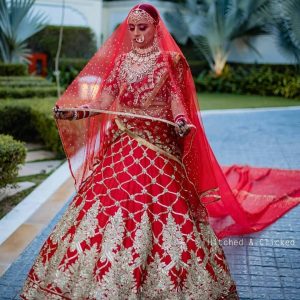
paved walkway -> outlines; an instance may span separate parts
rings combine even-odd
[[[237,283],[239,294],[242,300],[250,299],[255,300],[266,299],[270,300],[283,299],[295,300],[300,298],[300,226],[299,221],[300,205],[292,210],[274,224],[259,233],[232,238],[228,238],[221,241],[229,263],[232,274]],[[203,115],[204,124],[213,149],[221,164],[228,165],[234,163],[247,164],[255,166],[267,166],[283,168],[300,169],[300,109],[282,110],[251,112],[227,112],[223,113],[211,112]],[[55,217],[49,225],[27,248],[0,279],[0,299],[19,299],[18,295],[27,274],[40,248],[67,206],[67,203],[62,210]],[[291,245],[286,245],[288,240]]]

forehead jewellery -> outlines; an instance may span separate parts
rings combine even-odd
[[[133,10],[132,10],[129,14],[127,21],[128,25],[130,23],[134,24],[138,24],[139,23],[144,22],[152,24],[156,23],[153,17],[145,11],[141,9],[137,8]]]

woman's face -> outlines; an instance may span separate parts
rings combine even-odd
[[[128,25],[128,29],[130,33],[131,38],[133,42],[134,47],[142,48],[146,48],[152,45],[154,39],[156,28],[154,24],[148,23],[142,20],[137,23],[129,23]]]

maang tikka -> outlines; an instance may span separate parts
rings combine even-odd
[[[142,21],[146,21],[146,23],[155,24],[156,22],[152,16],[144,10],[137,8],[133,10],[129,13],[127,20],[127,23],[137,24]]]

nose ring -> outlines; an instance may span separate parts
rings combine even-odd
[[[144,41],[144,37],[142,34],[140,37],[136,38],[135,39],[136,42],[139,43],[143,43]]]

